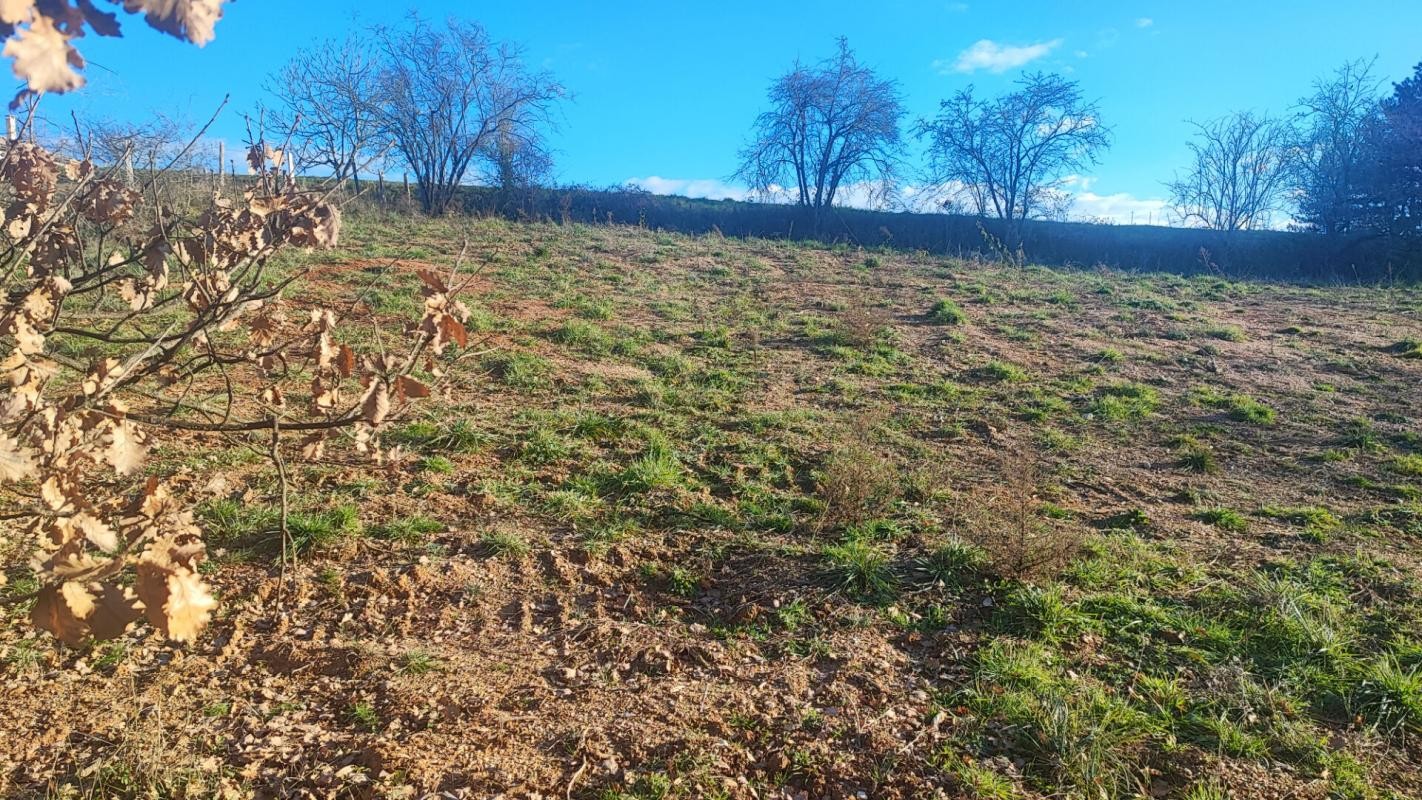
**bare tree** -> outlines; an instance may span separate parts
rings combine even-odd
[[[376,128],[371,99],[375,93],[378,63],[367,41],[353,35],[340,42],[328,41],[316,47],[301,50],[266,82],[266,90],[279,99],[281,106],[272,112],[268,124],[272,130],[290,131],[290,143],[299,169],[324,168],[338,181],[353,179],[355,191],[359,192],[359,168],[375,140]]]
[[[1168,184],[1174,210],[1181,222],[1228,232],[1268,226],[1272,214],[1283,205],[1288,188],[1292,159],[1290,144],[1292,133],[1288,125],[1265,115],[1241,112],[1206,123],[1195,123],[1196,140],[1189,143],[1194,159],[1187,172]]]
[[[837,55],[815,66],[798,64],[772,84],[768,96],[772,107],[756,119],[750,144],[740,153],[741,165],[734,177],[744,180],[755,190],[766,195],[791,186],[797,205],[813,210],[817,223],[820,211],[833,205],[840,191],[857,182],[872,184],[881,193],[891,192],[902,147],[900,123],[905,113],[897,84],[858,64],[845,38],[839,38]]]
[[[1297,160],[1294,186],[1298,199],[1298,218],[1305,229],[1329,235],[1348,232],[1353,226],[1368,155],[1369,129],[1378,124],[1382,111],[1380,99],[1382,82],[1372,74],[1375,59],[1346,62],[1330,76],[1314,81],[1312,94],[1298,101],[1298,121],[1300,128],[1295,146]]]
[[[1095,163],[1101,151],[1110,145],[1110,130],[1102,124],[1097,104],[1083,99],[1077,84],[1056,74],[1034,73],[1017,82],[1018,89],[991,100],[977,98],[972,86],[941,102],[938,117],[919,121],[915,135],[928,140],[929,184],[941,187],[951,202],[973,207],[979,215],[991,215],[1013,223],[1032,218],[1061,216],[1065,206],[1064,179]]]
[[[481,25],[452,19],[436,27],[414,15],[404,27],[375,29],[375,44],[381,60],[373,106],[379,129],[414,175],[423,211],[438,214],[448,209],[476,163],[499,152],[498,142],[541,145],[555,105],[567,93],[548,74],[528,72],[517,46],[493,41]]]
[[[516,126],[510,118],[500,122],[484,156],[481,170],[483,182],[497,188],[496,206],[502,214],[512,211],[529,190],[547,180],[552,171],[553,159],[543,135],[543,126]]]

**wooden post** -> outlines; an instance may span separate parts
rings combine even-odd
[[[383,171],[379,171],[377,174],[377,185],[376,198],[378,202],[383,202],[384,196],[384,191]]]
[[[13,115],[7,115],[6,120],[6,132],[7,140],[11,142],[19,141],[17,118]]]
[[[129,147],[124,154],[124,172],[127,186],[135,186],[136,181],[134,172],[132,147]]]
[[[404,173],[403,175],[404,191],[407,202],[411,196],[410,191],[410,186],[409,182],[408,173]]]
[[[223,187],[225,172],[225,140],[218,140],[218,153],[217,190],[220,191]]]

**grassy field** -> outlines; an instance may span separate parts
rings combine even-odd
[[[305,299],[339,298],[380,275],[369,313],[391,322],[417,314],[418,265],[449,265],[468,238],[477,335],[448,392],[385,435],[398,448],[380,467],[341,457],[300,467],[292,526],[302,560],[285,586],[275,562],[276,479],[258,455],[190,438],[163,443],[151,469],[185,474],[215,555],[210,575],[225,604],[209,635],[185,651],[138,634],[86,650],[61,649],[20,623],[24,606],[0,606],[0,796],[219,796],[626,798],[1402,798],[1422,794],[1422,410],[1422,290],[1313,288],[1155,275],[1017,268],[901,253],[661,234],[641,229],[365,216],[349,219],[344,244],[301,292]],[[18,573],[0,592],[23,593]]]

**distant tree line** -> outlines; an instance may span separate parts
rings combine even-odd
[[[388,168],[413,176],[419,204],[426,213],[441,213],[451,209],[461,185],[474,178],[499,187],[510,203],[514,193],[545,180],[552,165],[546,139],[566,90],[548,73],[528,69],[519,46],[494,40],[481,25],[452,18],[438,25],[413,14],[403,24],[365,29],[339,42],[324,42],[299,52],[266,83],[277,103],[263,112],[262,128],[287,138],[297,171],[322,170],[359,186],[360,174]]]
[[[800,209],[802,235],[821,235],[831,210],[852,201],[885,209],[904,209],[911,192],[915,207],[997,220],[1008,248],[1022,245],[1027,220],[1067,220],[1073,196],[1068,183],[1098,163],[1113,141],[1099,104],[1063,75],[1030,72],[997,97],[984,97],[971,85],[939,103],[937,114],[910,122],[899,84],[860,62],[846,39],[839,38],[833,56],[816,63],[797,62],[769,84],[767,108],[756,118],[732,178],[749,186],[759,198]],[[553,163],[547,139],[565,90],[550,74],[528,69],[517,46],[493,40],[480,25],[453,19],[435,25],[413,14],[403,25],[370,29],[302,51],[267,82],[278,102],[266,111],[265,128],[287,130],[297,170],[322,170],[360,186],[361,175],[386,169],[412,175],[421,209],[440,214],[458,204],[459,187],[472,181],[496,188],[492,210],[507,214],[530,209],[529,190],[548,184]],[[1385,92],[1369,61],[1355,61],[1320,79],[1285,117],[1244,110],[1194,124],[1190,162],[1166,184],[1174,223],[1214,231],[1215,257],[1229,260],[1239,231],[1288,226],[1318,236],[1319,244],[1344,263],[1366,251],[1400,263],[1422,261],[1422,69]],[[922,144],[924,167],[912,170],[906,155],[913,140]]]
[[[1282,212],[1294,220],[1293,229],[1320,234],[1341,254],[1365,241],[1385,240],[1388,259],[1422,260],[1422,67],[1383,97],[1371,63],[1357,60],[1318,81],[1289,117],[1281,118],[1245,111],[1194,124],[1190,164],[1167,185],[1176,223],[1220,232],[1217,240],[1227,258],[1237,231],[1273,227]],[[1019,80],[1015,88],[995,98],[981,98],[972,85],[940,103],[938,115],[917,121],[911,133],[925,145],[926,166],[918,177],[940,209],[1001,220],[1009,243],[1020,244],[1024,220],[1064,219],[1071,200],[1065,183],[1097,162],[1112,140],[1097,103],[1086,98],[1077,83],[1055,74],[1031,73]],[[900,122],[906,115],[898,85],[858,63],[846,40],[839,39],[836,56],[815,66],[798,63],[770,84],[770,108],[757,119],[736,175],[763,196],[778,196],[810,211],[817,231],[824,213],[854,180],[887,197],[905,176],[904,145]]]

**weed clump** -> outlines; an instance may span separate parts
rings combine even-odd
[[[948,298],[939,298],[929,310],[929,316],[931,320],[939,324],[948,325],[961,325],[967,321],[967,314],[956,302]]]

